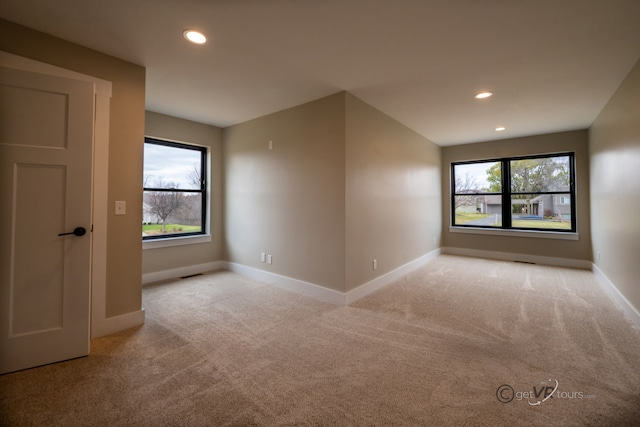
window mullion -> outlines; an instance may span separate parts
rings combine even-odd
[[[455,177],[455,167],[452,163],[451,166],[451,175],[450,188],[451,198],[450,202],[452,207],[451,212],[451,224],[456,225],[455,206],[456,206],[455,202],[456,198]]]
[[[207,178],[209,172],[207,166],[207,152],[202,150],[201,155],[200,169],[201,171],[200,181],[201,185],[201,217],[202,231],[206,233],[209,226],[207,219],[208,206],[207,189]]]
[[[571,219],[571,224],[572,230],[577,230],[577,209],[576,196],[575,181],[576,177],[575,172],[575,157],[572,153],[569,157],[570,183],[569,187],[570,191],[570,199],[571,207],[570,205]]]
[[[502,169],[502,228],[511,228],[512,224],[511,213],[511,178],[510,163],[508,159],[502,159]]]

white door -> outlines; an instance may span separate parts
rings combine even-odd
[[[92,172],[94,89],[91,83],[0,67],[0,374],[83,356],[89,354]],[[63,234],[76,230],[86,229],[85,235]]]

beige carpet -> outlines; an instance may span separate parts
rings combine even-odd
[[[142,327],[93,341],[90,357],[0,376],[2,425],[125,426],[332,425],[536,426],[569,425],[617,426],[640,425],[640,335],[601,289],[592,273],[586,271],[443,255],[431,263],[349,307],[338,307],[223,271],[144,288],[147,323]]]

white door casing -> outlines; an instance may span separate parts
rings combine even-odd
[[[92,83],[0,67],[0,313],[0,374],[87,355],[89,348],[91,270],[92,182],[94,106],[94,87]],[[84,227],[88,232],[83,236],[58,234],[72,231],[77,227]]]
[[[93,231],[92,236],[91,333],[91,338],[99,338],[126,329],[144,324],[145,313],[143,309],[129,313],[108,317],[106,306],[107,280],[107,222],[109,213],[108,186],[110,115],[112,91],[112,83],[96,77],[30,59],[0,50],[0,66],[88,82],[94,85],[95,91],[94,151],[93,166]]]

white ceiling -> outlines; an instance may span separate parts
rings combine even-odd
[[[588,128],[640,56],[640,0],[120,0],[3,0],[0,9],[0,17],[147,67],[146,105],[148,110],[224,127],[346,90],[441,146]],[[210,39],[204,46],[188,44],[181,35],[186,28],[201,29]],[[489,89],[496,94],[487,100],[474,100],[474,93]],[[497,134],[493,128],[503,124],[508,130]]]

